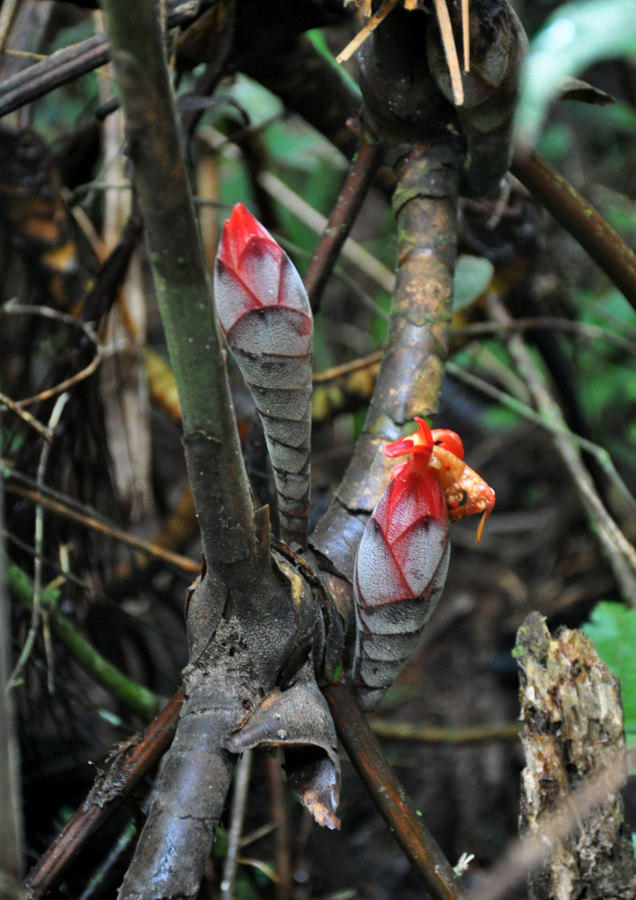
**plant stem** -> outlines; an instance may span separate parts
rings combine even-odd
[[[87,797],[38,861],[27,877],[24,895],[25,900],[39,900],[59,881],[64,872],[92,834],[111,817],[128,794],[170,746],[184,698],[183,691],[179,691],[165,706],[143,732],[120,748],[110,760],[107,772],[100,773]]]
[[[573,186],[537,152],[533,150],[528,153],[516,151],[510,170],[531,193],[579,243],[622,293],[634,309],[636,309],[636,256],[619,235],[597,211],[594,207],[589,204]]]
[[[328,686],[324,691],[340,738],[352,762],[368,789],[381,814],[391,829],[411,864],[421,877],[435,900],[456,900],[462,895],[461,886],[451,866],[421,819],[420,814],[413,805],[389,764],[363,713],[358,706],[351,688],[342,684]]]
[[[159,698],[152,692],[133,681],[96,651],[94,647],[80,634],[63,614],[56,609],[60,590],[44,587],[41,592],[40,601],[42,611],[48,614],[51,630],[73,658],[92,679],[133,712],[146,718],[154,716],[159,706]],[[30,578],[14,563],[9,562],[7,566],[8,582],[11,591],[22,606],[29,608],[33,607],[34,585]]]
[[[117,80],[126,119],[126,130],[160,310],[181,405],[185,451],[207,564],[216,568],[255,556],[253,510],[241,455],[214,308],[195,216],[156,8],[152,0],[134,3],[123,0],[106,0],[104,7]]]

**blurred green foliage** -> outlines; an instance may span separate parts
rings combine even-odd
[[[517,119],[518,134],[522,143],[530,144],[534,141],[544,119],[548,105],[560,92],[564,77],[577,75],[590,65],[600,60],[625,56],[636,56],[636,0],[576,0],[559,7],[532,41],[525,67],[522,91]]]

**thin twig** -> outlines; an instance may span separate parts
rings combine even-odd
[[[104,350],[95,332],[89,323],[81,321],[69,315],[47,307],[10,302],[4,306],[0,312],[4,314],[17,315],[35,315],[53,320],[72,327],[80,329],[96,348],[95,356],[85,368],[54,386],[28,398],[12,402],[11,408],[17,411],[25,408],[30,405],[50,399],[63,393],[81,381],[93,374],[103,359]]]
[[[372,367],[378,364],[382,359],[384,354],[384,350],[380,350],[362,358],[323,370],[314,374],[312,380],[314,384],[321,384],[329,382],[363,369]]]
[[[20,0],[6,0],[2,5],[0,12],[0,53],[6,52],[5,46],[8,36],[19,1]]]
[[[357,34],[335,58],[336,63],[340,64],[347,61],[359,48],[373,32],[398,4],[399,0],[386,0],[378,11],[372,16]]]
[[[230,815],[230,826],[228,832],[228,844],[220,888],[221,894],[221,900],[233,900],[234,894],[238,852],[242,835],[252,761],[253,751],[247,749],[239,760],[236,770]]]
[[[45,508],[58,515],[79,523],[93,530],[149,556],[154,557],[189,573],[200,573],[200,564],[182,555],[168,550],[156,544],[132,536],[100,516],[80,512],[65,502],[55,499],[47,493],[22,487],[10,482],[20,474],[13,471],[6,460],[0,460],[4,477],[8,480],[6,490],[30,500],[34,503],[39,503]]]
[[[554,433],[554,443],[564,463],[570,472],[578,490],[592,530],[597,536],[626,602],[636,606],[636,550],[609,514],[600,498],[572,440],[562,434]],[[545,386],[522,338],[512,333],[506,340],[509,351],[528,387],[540,413],[548,420],[555,423],[562,429],[566,428],[561,411]],[[504,323],[509,321],[508,314],[498,299],[491,295],[489,304],[495,320]]]
[[[451,22],[446,0],[434,0],[435,7],[443,46],[449,71],[454,102],[457,107],[463,105],[464,99],[464,93],[458,56]]]
[[[485,321],[471,323],[465,326],[452,328],[451,337],[469,337],[499,333],[503,330],[510,331],[520,331],[540,329],[565,331],[573,333],[577,337],[593,340],[599,339],[604,340],[627,353],[636,356],[636,342],[624,336],[592,323],[581,322],[559,317],[543,316],[510,319],[507,325]]]
[[[304,275],[304,281],[313,312],[317,313],[322,292],[362,205],[371,184],[380,160],[380,145],[365,131],[358,151],[351,164],[326,226],[323,231]]]
[[[328,686],[324,691],[340,738],[352,762],[368,789],[380,812],[415,870],[423,880],[434,900],[455,900],[461,896],[461,886],[452,868],[422,820],[388,762],[365,716],[359,708],[351,688],[343,684]]]
[[[20,408],[24,408],[31,405],[45,401],[62,394],[80,382],[91,376],[96,370],[103,360],[103,353],[98,348],[98,351],[89,364],[74,375],[58,383],[52,387],[44,390],[35,395],[15,402],[15,405]]]
[[[510,740],[519,738],[519,725],[515,722],[508,722],[497,724],[456,728],[442,726],[420,725],[406,722],[390,721],[372,716],[370,723],[373,732],[380,736],[398,740],[434,743],[464,744],[500,740]]]
[[[463,53],[464,73],[470,73],[470,10],[469,8],[470,0],[462,0],[461,12],[462,18]]]
[[[20,654],[9,680],[9,688],[15,687],[18,683],[23,669],[33,649],[42,613],[41,599],[42,595],[42,549],[44,533],[44,519],[43,504],[38,502],[35,509],[34,544],[36,554],[34,560],[33,599],[29,629]],[[38,490],[42,487],[45,478],[51,447],[51,441],[46,441],[43,445],[37,469],[36,481]],[[53,434],[60,420],[64,408],[69,398],[67,393],[59,397],[54,406],[49,419],[48,430]],[[53,663],[49,658],[49,666]]]
[[[51,431],[30,413],[26,410],[23,410],[20,405],[4,394],[0,392],[0,404],[16,414],[30,427],[39,433],[47,442],[51,442],[53,436]]]
[[[285,206],[306,225],[318,233],[322,233],[328,224],[327,218],[323,216],[273,174],[269,172],[262,172],[259,176],[258,181],[264,189]],[[357,242],[347,237],[342,247],[342,254],[346,258],[377,283],[384,290],[392,292],[395,284],[395,274]]]

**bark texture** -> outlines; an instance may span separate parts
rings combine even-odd
[[[623,816],[623,803],[619,792],[626,779],[625,737],[618,681],[598,657],[592,642],[579,631],[562,628],[551,636],[541,615],[531,612],[518,632],[516,652],[521,673],[522,740],[527,764],[522,774],[520,827],[524,836],[542,836],[552,851],[529,875],[529,897],[533,900],[625,900],[636,896],[636,874],[629,832]],[[560,825],[556,834],[550,828],[558,818]]]

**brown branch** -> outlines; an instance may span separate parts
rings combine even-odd
[[[340,738],[352,762],[368,789],[379,810],[414,869],[420,876],[435,900],[452,900],[462,896],[461,886],[452,868],[423,822],[388,762],[364,715],[358,706],[351,689],[345,685],[331,685],[324,690]]]
[[[110,58],[110,44],[105,34],[99,34],[71,46],[55,52],[43,60],[21,71],[4,81],[0,86],[0,117],[5,115],[49,93],[56,88],[68,83],[108,62]],[[198,5],[180,0],[172,0],[171,7],[167,17],[167,26],[172,27],[192,21],[199,13]]]
[[[537,152],[533,150],[528,153],[516,151],[510,170],[531,193],[578,242],[605,273],[615,286],[621,291],[632,307],[636,310],[636,255],[594,207],[590,205],[572,185]]]
[[[133,537],[113,524],[105,521],[100,517],[85,514],[41,492],[18,486],[9,482],[6,486],[6,490],[40,505],[53,513],[78,523],[149,556],[157,558],[186,572],[195,573],[200,572],[200,564],[180,554],[172,552],[157,544]],[[4,471],[5,477],[12,478],[14,473]]]
[[[325,285],[330,276],[343,245],[349,233],[371,184],[380,161],[381,150],[379,146],[368,132],[365,131],[358,151],[351,164],[335,205],[304,275],[304,281],[313,312],[317,312]]]
[[[75,857],[83,848],[90,837],[114,814],[125,798],[167,750],[172,740],[184,697],[183,691],[179,691],[166,705],[142,733],[125,744],[111,759],[108,769],[97,776],[95,784],[82,804],[38,861],[26,878],[24,900],[38,900],[54,887]]]

